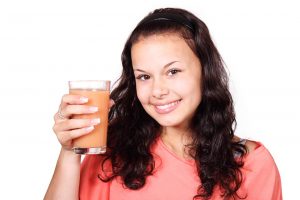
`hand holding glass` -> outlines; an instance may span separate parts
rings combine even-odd
[[[90,106],[94,106],[98,107],[98,112],[91,114],[77,114],[72,116],[73,119],[85,119],[100,118],[101,122],[97,125],[95,125],[94,130],[90,133],[86,135],[80,137],[73,140],[73,149],[75,153],[80,154],[100,154],[106,152],[107,130],[108,124],[109,100],[110,88],[110,81],[98,80],[93,81],[69,81],[69,93],[72,94],[83,96],[88,98],[86,105]]]

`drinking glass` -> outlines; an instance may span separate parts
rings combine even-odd
[[[72,116],[73,119],[87,119],[100,118],[101,121],[100,124],[95,125],[92,132],[80,137],[73,140],[73,151],[78,154],[101,154],[106,152],[107,133],[108,121],[109,104],[110,86],[110,81],[106,80],[82,80],[78,81],[69,81],[69,94],[79,95],[87,97],[88,101],[85,105],[98,107],[98,111],[96,113],[88,114],[77,114]]]

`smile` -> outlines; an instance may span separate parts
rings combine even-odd
[[[154,105],[154,107],[157,113],[161,114],[165,114],[169,113],[174,110],[176,109],[179,104],[181,100],[177,100],[179,101],[175,101],[167,104],[161,105]]]

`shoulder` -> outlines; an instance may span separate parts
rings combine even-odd
[[[255,141],[247,140],[245,144],[247,149],[247,153],[244,158],[245,167],[246,166],[253,166],[251,167],[257,166],[266,167],[270,167],[275,165],[275,162],[271,154],[267,148],[261,142]]]
[[[244,144],[245,144],[245,145],[247,149],[247,153],[250,153],[256,149],[259,145],[259,143],[254,141],[249,140],[240,138],[241,137],[234,136],[233,141],[236,142],[240,142]]]
[[[258,146],[259,148],[259,144],[257,142],[249,140],[246,140],[246,141],[245,145],[248,151],[248,153],[250,153],[254,151]]]
[[[271,154],[267,148],[261,142],[255,141],[247,140],[245,144],[247,149],[247,153],[245,157],[245,162],[251,162],[259,163],[259,161],[263,161],[264,165],[268,164],[266,163],[273,164],[271,163],[275,164],[274,160]]]
[[[251,141],[247,141],[245,146],[249,149],[244,158],[244,165],[241,170],[242,170],[244,182],[244,186],[248,194],[248,199],[272,199],[277,200],[282,199],[281,184],[281,180],[278,168],[271,154],[267,148],[260,142]],[[261,190],[264,187],[264,192],[262,195]],[[261,195],[258,197],[257,195]]]
[[[248,145],[247,148],[249,149],[247,153],[243,159],[244,159],[244,164],[243,168],[244,174],[247,177],[245,178],[252,179],[249,177],[253,177],[253,181],[257,181],[261,179],[266,181],[268,178],[272,183],[276,179],[280,179],[280,177],[278,169],[276,164],[271,154],[267,148],[260,142],[252,141],[247,141]]]
[[[271,154],[267,148],[260,142],[251,140],[244,140],[244,143],[247,149],[247,152],[243,159],[244,163],[244,167],[242,167],[248,171],[257,172],[267,171],[271,172],[270,169],[277,169],[275,162]],[[243,140],[237,137],[235,137],[235,141],[243,141]]]

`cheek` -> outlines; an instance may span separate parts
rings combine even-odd
[[[199,102],[200,104],[202,94],[201,91],[201,85],[200,78],[198,77],[194,77],[190,76],[189,78],[186,78],[182,80],[181,84],[179,84],[178,83],[177,88],[179,88],[181,92],[182,90],[182,95],[186,97],[190,97],[191,101],[198,104]]]
[[[144,104],[148,102],[148,95],[147,88],[146,88],[139,84],[137,84],[136,87],[137,96],[139,100],[141,103],[142,104]]]

